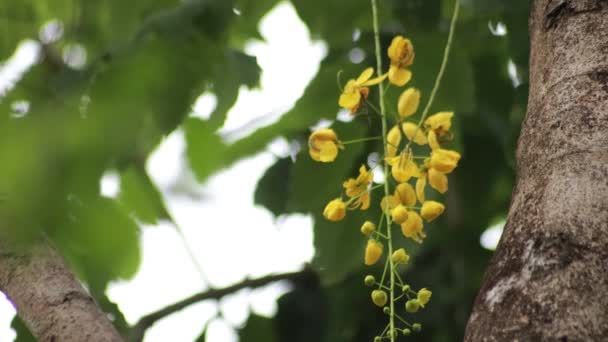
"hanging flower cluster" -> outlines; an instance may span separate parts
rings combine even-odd
[[[406,313],[415,313],[429,303],[432,293],[426,288],[415,291],[402,280],[399,267],[408,264],[410,257],[404,248],[393,249],[393,228],[398,226],[400,234],[420,244],[426,237],[424,225],[440,216],[445,210],[444,204],[425,198],[429,191],[444,194],[448,189],[448,176],[457,166],[461,156],[458,152],[446,148],[445,144],[452,140],[453,136],[450,131],[453,112],[441,112],[425,117],[425,113],[416,121],[410,121],[418,111],[422,92],[415,88],[409,87],[401,91],[394,115],[390,113],[378,113],[383,121],[383,133],[385,170],[390,169],[390,175],[386,174],[384,183],[373,185],[373,171],[362,165],[357,176],[346,180],[343,184],[344,194],[328,202],[322,214],[330,221],[341,221],[349,210],[365,210],[369,208],[373,191],[384,187],[384,194],[378,197],[382,214],[377,224],[369,220],[362,223],[360,231],[368,239],[362,259],[366,266],[376,265],[388,251],[382,276],[378,282],[373,275],[366,276],[363,283],[375,289],[371,292],[371,300],[391,317],[391,324],[376,339],[393,338],[399,333],[407,335],[422,328],[419,323],[410,323],[397,313],[399,302]],[[371,85],[381,84],[387,78],[391,85],[398,88],[403,87],[412,79],[412,72],[407,68],[413,64],[415,55],[412,41],[402,36],[395,36],[387,50],[390,66],[387,72],[373,78],[374,68],[367,68],[358,77],[347,82],[337,104],[355,115],[367,103]],[[322,162],[333,162],[338,156],[339,151],[348,144],[339,140],[337,134],[331,129],[322,129],[312,133],[309,139],[309,152],[312,159]],[[406,325],[397,329],[392,323],[394,317]],[[419,145],[415,153],[411,144]],[[369,137],[348,142],[369,140]],[[394,119],[393,125],[389,125],[389,119]]]

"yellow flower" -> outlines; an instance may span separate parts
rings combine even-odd
[[[399,156],[391,157],[385,159],[388,164],[392,166],[391,171],[392,175],[397,182],[401,183],[406,182],[412,177],[418,177],[419,173],[418,167],[413,161],[410,154],[402,152]]]
[[[401,229],[404,236],[410,238],[419,243],[421,243],[422,239],[426,237],[425,233],[422,231],[423,225],[422,219],[417,212],[413,211],[409,211],[407,220],[401,225]]]
[[[388,212],[393,209],[398,205],[400,204],[400,202],[399,198],[393,195],[388,195],[390,196],[384,196],[381,201],[381,207],[384,212]]]
[[[357,111],[361,104],[367,97],[369,93],[369,89],[368,87],[382,82],[387,76],[387,73],[376,78],[370,79],[373,74],[374,69],[370,67],[363,71],[357,79],[352,79],[347,82],[339,99],[339,105],[353,113]]]
[[[448,181],[447,176],[443,173],[433,168],[432,168],[428,170],[428,181],[432,188],[443,194],[443,193],[447,192],[448,188]]]
[[[419,290],[417,295],[417,299],[421,306],[423,307],[430,301],[432,294],[433,293],[429,290],[425,288],[423,288]]]
[[[406,252],[404,248],[397,249],[399,250],[394,251],[391,257],[393,263],[398,264],[402,263],[403,264],[408,263],[410,257]]]
[[[404,206],[411,206],[415,205],[416,201],[416,194],[414,188],[408,183],[400,183],[396,188],[394,194],[400,201]]]
[[[449,130],[451,126],[451,120],[454,114],[453,112],[439,112],[430,116],[425,120],[424,124],[427,129],[432,130],[439,136],[446,134]]]
[[[398,204],[393,210],[392,208],[391,215],[392,219],[395,223],[400,224],[404,223],[407,220],[408,216],[408,212],[406,208],[401,204]]]
[[[410,80],[412,75],[410,70],[404,69],[413,63],[415,54],[413,46],[410,40],[401,36],[397,36],[393,38],[387,52],[390,60],[390,66],[388,75],[390,82],[398,86],[403,86]]]
[[[431,222],[443,213],[445,209],[445,206],[441,203],[434,201],[425,201],[422,206],[421,211],[421,215],[427,222]]]
[[[425,200],[425,194],[424,192],[426,184],[426,179],[427,175],[426,172],[422,172],[420,178],[419,176],[416,182],[416,190],[415,188],[417,198],[420,203],[423,203]]]
[[[361,230],[360,228],[362,234],[368,236],[374,232],[376,228],[376,225],[373,223],[369,221],[365,221],[363,225],[361,226]]]
[[[417,110],[419,105],[420,99],[420,91],[414,88],[409,88],[403,91],[398,100],[398,109],[399,115],[403,118],[408,117],[414,114]]]
[[[362,210],[368,209],[370,204],[370,195],[368,189],[368,187],[371,183],[373,179],[373,173],[368,171],[364,165],[362,165],[359,170],[359,174],[356,179],[352,178],[349,179],[342,184],[344,188],[347,196],[351,197],[357,197],[356,199],[350,207],[352,209],[360,208]]]
[[[325,208],[323,213],[324,217],[330,221],[336,222],[341,220],[345,217],[346,211],[346,205],[341,198],[336,198],[328,203]]]
[[[427,144],[427,139],[423,132],[422,128],[417,128],[419,127],[415,124],[410,122],[406,122],[402,124],[402,128],[408,140],[413,140],[416,144],[420,145],[424,145]],[[414,136],[415,133],[415,138]]]
[[[398,125],[396,125],[388,131],[387,138],[387,157],[393,157],[395,156],[401,140],[401,132]]]
[[[314,132],[310,135],[308,144],[309,146],[309,153],[312,159],[316,161],[327,162],[331,162],[335,160],[338,153],[339,141],[335,132],[331,129],[321,129]]]
[[[383,244],[378,241],[373,239],[369,239],[366,246],[364,259],[365,265],[371,266],[378,262],[382,255],[383,251]]]
[[[444,173],[451,173],[457,165],[459,160],[461,157],[459,153],[455,151],[438,148],[432,151],[430,160],[429,164],[430,168],[436,169],[438,171]]]

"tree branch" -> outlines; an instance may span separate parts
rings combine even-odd
[[[145,335],[145,331],[157,321],[191,305],[207,299],[217,299],[245,288],[254,288],[263,286],[281,280],[294,280],[308,276],[314,271],[308,268],[301,271],[271,275],[254,279],[246,279],[239,283],[220,289],[211,289],[204,292],[201,292],[186,298],[144,316],[133,326],[129,335],[131,341],[141,341]]]
[[[86,341],[105,342],[124,341],[101,310],[97,306],[94,300],[73,275],[66,265],[62,257],[45,241],[37,241],[26,250],[17,251],[4,243],[0,243],[0,290],[4,292],[15,305],[19,316],[24,322],[33,335],[40,341],[54,341],[73,342]]]

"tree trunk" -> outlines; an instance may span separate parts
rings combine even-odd
[[[92,341],[107,342],[122,341],[121,337],[109,321],[99,309],[93,299],[75,278],[67,267],[59,254],[46,243],[41,242],[29,250],[27,254],[14,252],[5,246],[0,246],[0,288],[16,306],[19,317],[23,320],[37,340],[43,342],[73,342]]]
[[[608,341],[608,0],[536,0],[532,7],[529,26],[531,48],[530,65],[530,91],[527,114],[523,124],[517,150],[517,180],[504,233],[486,274],[465,333],[465,341]]]

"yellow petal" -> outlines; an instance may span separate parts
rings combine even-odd
[[[404,248],[401,248],[395,251],[394,251],[391,257],[393,263],[398,264],[404,264],[408,262],[410,258],[410,257],[406,252]]]
[[[387,51],[388,56],[391,61],[395,63],[399,61],[402,48],[403,48],[403,44],[404,38],[403,36],[395,36],[392,40]]]
[[[425,192],[424,192],[426,184],[426,173],[424,173],[419,177],[418,178],[416,184],[416,195],[418,199],[419,202],[422,203],[425,201]]]
[[[339,106],[346,109],[350,109],[355,107],[359,105],[359,103],[361,100],[361,95],[359,91],[355,91],[355,92],[346,93],[342,93],[339,98]]]
[[[427,144],[427,139],[423,132],[422,128],[417,128],[419,127],[415,124],[410,122],[406,122],[402,124],[402,128],[406,136],[409,140],[412,140],[412,137],[415,143],[419,145],[423,145]],[[415,138],[414,136],[415,133]]]
[[[421,215],[427,222],[431,222],[443,213],[445,209],[445,206],[441,203],[434,201],[425,201],[422,206],[421,211]]]
[[[421,306],[423,306],[427,304],[430,300],[432,295],[432,292],[425,288],[420,289],[417,294],[417,299]]]
[[[425,126],[432,130],[434,130],[437,134],[441,135],[445,133],[450,129],[451,125],[451,120],[454,114],[453,112],[439,112],[435,114],[428,117],[425,121]]]
[[[437,137],[435,131],[431,130],[428,133],[428,143],[432,150],[440,149],[440,146],[437,140]]]
[[[395,189],[395,196],[399,198],[401,203],[406,206],[411,206],[415,205],[416,201],[416,194],[414,188],[408,183],[400,183]]]
[[[397,124],[391,128],[387,135],[387,157],[393,157],[395,156],[399,146],[401,139],[401,132]]]
[[[406,155],[402,153],[398,158],[399,158],[397,162],[392,164],[391,172],[394,179],[401,183],[407,182],[411,177],[418,177],[419,171],[417,165]]]
[[[402,118],[410,116],[414,114],[417,110],[419,105],[420,97],[420,91],[414,88],[408,88],[400,95],[398,103],[398,112]]]
[[[443,193],[447,192],[448,188],[448,181],[447,176],[443,173],[440,172],[435,169],[431,168],[428,172],[428,181],[432,188],[443,194]]]
[[[383,81],[383,80],[389,75],[385,73],[385,74],[379,76],[375,78],[369,80],[361,84],[363,86],[372,86],[377,84]]]
[[[411,79],[412,75],[411,71],[408,70],[403,68],[399,68],[399,67],[395,65],[391,65],[388,73],[389,81],[393,84],[399,87],[403,86],[408,83]]]
[[[330,141],[325,141],[327,142],[321,142],[320,145],[319,158],[321,162],[331,162],[335,160],[337,156],[338,152],[338,148],[336,144],[335,143]]]
[[[384,196],[381,201],[381,207],[384,212],[390,211],[392,209],[399,205],[400,203],[398,198],[392,195],[388,196]],[[388,209],[387,207],[388,204]]]
[[[355,81],[357,85],[360,85],[370,79],[374,72],[374,70],[372,67],[368,67],[360,74],[356,81]]]
[[[360,230],[362,234],[368,236],[376,230],[376,226],[373,222],[369,221],[365,221],[363,225],[361,226]]]
[[[408,217],[406,221],[401,225],[401,229],[404,236],[410,238],[419,243],[421,243],[423,238],[427,236],[422,232],[423,226],[422,218],[418,214],[418,213],[414,211],[408,212]]]

